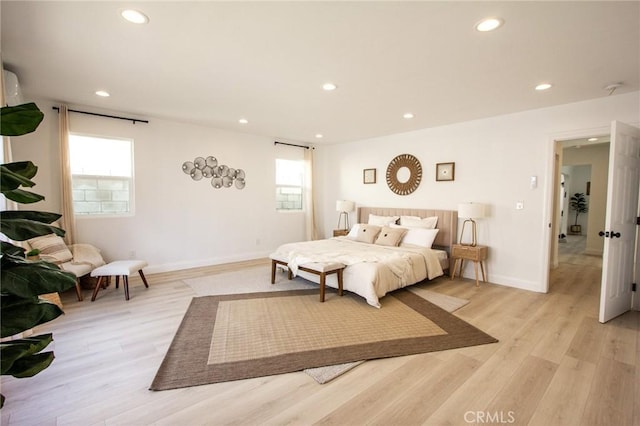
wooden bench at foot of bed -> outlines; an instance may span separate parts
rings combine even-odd
[[[298,269],[319,276],[320,296],[320,302],[324,302],[325,296],[325,290],[326,276],[332,274],[337,274],[338,288],[338,293],[341,297],[343,294],[343,272],[345,265],[341,263],[332,263],[328,264],[314,263],[310,263],[298,266]],[[287,262],[277,259],[272,258],[271,273],[271,284],[275,284],[276,266],[279,264],[285,266],[288,272],[288,279],[292,280],[292,271],[288,266]]]

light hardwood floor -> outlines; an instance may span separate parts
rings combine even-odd
[[[487,283],[476,289],[474,280],[441,278],[434,281],[432,290],[471,300],[455,314],[499,339],[500,343],[418,355],[370,361],[329,383],[321,386],[302,372],[160,392],[147,390],[194,293],[183,279],[228,271],[267,262],[260,261],[148,276],[151,288],[145,290],[136,279],[131,282],[131,301],[125,302],[122,292],[111,287],[94,301],[76,302],[72,293],[63,295],[66,315],[40,328],[37,332],[53,331],[56,359],[50,368],[30,379],[2,378],[2,391],[8,399],[0,412],[2,425],[193,425],[256,424],[422,425],[512,424],[523,425],[640,425],[640,312],[630,312],[603,325],[597,322],[600,268],[585,261],[562,264],[552,272],[551,293],[542,295]]]

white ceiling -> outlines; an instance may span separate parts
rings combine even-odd
[[[2,57],[6,68],[18,74],[24,95],[150,118],[163,117],[299,142],[332,143],[368,138],[519,111],[607,96],[606,85],[616,82],[625,83],[613,95],[639,90],[640,64],[640,2],[139,2],[1,1],[2,28]],[[126,23],[117,12],[123,7],[135,7],[150,16],[148,25]],[[505,26],[491,33],[478,33],[473,25],[488,15],[502,17]],[[549,80],[555,87],[545,92],[533,91],[535,84]],[[330,80],[339,86],[334,92],[324,92],[320,86]],[[100,88],[111,92],[110,98],[99,98],[93,93]],[[411,121],[401,118],[408,111],[416,115]],[[240,117],[248,118],[249,124],[238,124]]]

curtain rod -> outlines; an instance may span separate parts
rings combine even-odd
[[[68,109],[69,112],[71,112],[89,115],[102,117],[132,121],[134,125],[137,122],[145,123],[149,123],[149,121],[147,120],[137,119],[125,117],[110,115],[90,112],[71,109]],[[59,112],[60,108],[55,106],[51,108]]]
[[[302,148],[307,149],[311,148],[308,146],[299,145],[287,143],[276,141],[274,141],[274,145],[276,144],[280,144],[290,146]]]

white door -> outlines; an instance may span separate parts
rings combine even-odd
[[[635,259],[636,234],[640,177],[640,129],[615,121],[612,125],[608,180],[607,205],[604,234],[604,249],[599,321],[603,323],[631,309],[633,275]]]

